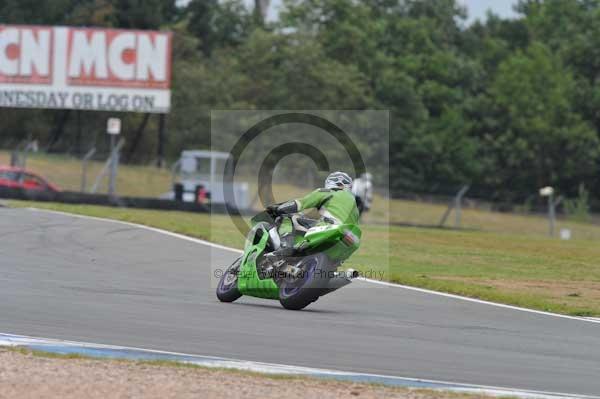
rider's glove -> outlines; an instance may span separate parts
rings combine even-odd
[[[299,209],[297,201],[293,200],[294,201],[290,201],[280,204],[277,209],[278,214],[292,214],[297,213]]]
[[[298,203],[295,201],[290,201],[280,204],[274,204],[267,206],[266,210],[272,215],[277,216],[287,214],[292,214],[298,212]]]

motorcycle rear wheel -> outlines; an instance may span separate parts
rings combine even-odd
[[[281,281],[279,288],[279,297],[281,305],[286,309],[291,310],[300,310],[317,300],[323,291],[328,280],[326,272],[327,258],[324,254],[319,254],[302,259],[300,265],[296,266],[302,269],[302,273],[300,277],[293,279],[285,279]]]

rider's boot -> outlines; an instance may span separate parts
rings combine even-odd
[[[280,248],[270,253],[265,255],[265,257],[270,263],[270,271],[269,273],[271,277],[276,273],[279,277],[283,276],[298,277],[302,272],[302,270],[293,265],[296,262],[288,262],[289,258],[293,257],[297,253],[294,247],[295,241],[294,232],[280,236],[281,244]]]
[[[280,237],[281,243],[281,247],[267,255],[274,258],[279,258],[288,257],[294,254],[295,251],[294,246],[294,233],[289,233]]]
[[[293,255],[295,251],[294,246],[294,238],[293,233],[289,233],[284,235],[280,238],[281,242],[281,246],[276,250],[269,253],[265,254],[265,258],[269,263],[270,265],[267,270],[268,270],[267,274],[272,277],[275,272],[280,271],[282,267],[286,265],[285,259]]]

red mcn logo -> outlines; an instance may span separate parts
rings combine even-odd
[[[73,28],[69,30],[66,69],[68,85],[126,87],[168,89],[170,85],[170,60],[171,50],[169,33],[134,31],[83,29]]]
[[[0,83],[33,84],[50,84],[52,77],[52,28],[40,27],[24,27],[6,26],[0,25]]]

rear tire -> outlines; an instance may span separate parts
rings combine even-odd
[[[220,278],[216,291],[217,298],[222,302],[226,302],[228,303],[233,302],[238,299],[242,296],[238,288],[238,276],[241,260],[241,256],[230,266],[227,269]]]
[[[279,291],[280,303],[285,309],[292,310],[301,310],[313,302],[315,302],[324,291],[329,279],[326,272],[327,258],[324,254],[319,254],[302,259],[301,267],[303,270],[302,276],[293,280],[283,280],[280,284]]]

